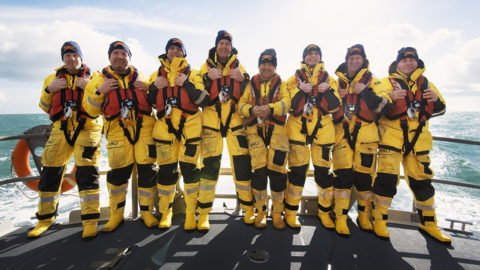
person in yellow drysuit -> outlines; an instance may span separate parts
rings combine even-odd
[[[147,227],[154,228],[158,226],[158,221],[152,214],[156,184],[156,148],[152,137],[153,127],[155,123],[155,118],[146,93],[148,92],[147,77],[130,64],[132,54],[127,44],[120,41],[111,42],[108,52],[110,65],[102,70],[102,74],[93,78],[87,86],[86,91],[86,96],[83,102],[86,112],[96,117],[103,112],[104,122],[104,133],[107,139],[108,158],[110,169],[107,175],[107,185],[109,193],[109,201],[111,216],[109,221],[101,228],[102,233],[109,233],[116,229],[124,220],[124,212],[128,187],[128,181],[135,165],[138,169],[138,191],[141,217]]]
[[[82,106],[82,102],[84,90],[92,75],[90,70],[83,62],[83,55],[80,47],[75,41],[66,41],[61,48],[61,55],[64,65],[56,69],[56,72],[47,77],[44,82],[39,105],[42,110],[48,113],[53,123],[53,128],[42,155],[42,161],[43,167],[38,187],[39,195],[38,211],[36,215],[38,223],[34,229],[28,233],[27,238],[37,238],[47,231],[55,221],[61,189],[61,185],[66,166],[74,153],[76,168],[76,181],[78,185],[80,199],[82,224],[84,228],[82,236],[84,240],[93,239],[97,234],[97,223],[100,215],[99,196],[99,176],[98,163],[100,156],[100,145],[102,124],[101,120],[86,113]]]
[[[301,225],[296,216],[304,187],[311,157],[315,172],[314,178],[317,186],[319,211],[318,215],[324,227],[331,229],[335,226],[329,216],[333,197],[333,175],[329,170],[331,166],[330,154],[334,141],[335,134],[330,113],[339,109],[340,99],[338,95],[336,81],[328,73],[325,68],[320,47],[314,44],[310,44],[303,51],[301,66],[288,81],[288,87],[291,97],[291,110],[287,125],[290,152],[288,177],[289,181],[286,193],[285,208],[285,216],[287,224],[292,228],[300,229]]]
[[[415,48],[406,47],[399,50],[395,61],[389,66],[389,76],[383,79],[382,82],[394,104],[393,108],[379,120],[379,129],[380,137],[377,176],[373,185],[374,203],[373,215],[374,219],[373,225],[375,234],[382,239],[389,240],[390,236],[386,225],[388,217],[387,211],[390,206],[399,181],[400,163],[403,163],[405,178],[414,196],[415,206],[420,216],[419,230],[444,244],[451,245],[451,239],[440,232],[437,226],[435,211],[434,198],[435,191],[431,181],[434,174],[430,167],[430,160],[429,153],[432,149],[432,136],[428,129],[429,125],[428,120],[432,117],[442,115],[446,112],[446,103],[433,83],[423,76],[425,65],[419,57]]]
[[[258,228],[266,228],[267,174],[270,181],[270,188],[272,199],[272,212],[273,226],[277,229],[281,230],[285,228],[285,224],[282,218],[287,180],[286,164],[288,159],[288,143],[287,130],[285,125],[287,112],[290,108],[290,95],[287,88],[287,84],[281,80],[280,76],[276,73],[277,61],[275,49],[266,49],[260,56],[258,64],[259,68],[259,74],[253,76],[239,102],[240,113],[245,119],[245,125],[247,129],[247,136],[253,171],[251,183],[253,189],[254,203],[257,210],[257,215],[254,225]]]
[[[187,53],[182,41],[176,38],[172,38],[168,41],[165,49],[166,53],[159,56],[160,68],[152,74],[149,81],[150,87],[149,96],[150,100],[157,109],[157,120],[154,128],[153,135],[157,149],[157,162],[159,169],[157,187],[159,195],[159,212],[163,214],[159,224],[160,229],[168,229],[171,225],[173,200],[175,195],[175,186],[179,179],[178,162],[185,183],[184,187],[186,210],[185,230],[195,230],[197,225],[195,217],[200,181],[200,167],[197,163],[199,159],[202,128],[201,113],[198,107],[206,105],[209,100],[208,92],[204,90],[203,80],[196,69],[191,69],[186,60]]]
[[[209,103],[202,110],[203,131],[202,136],[202,166],[200,176],[200,189],[198,203],[199,220],[197,226],[197,230],[204,231],[210,228],[208,215],[212,208],[215,190],[219,175],[223,146],[223,138],[226,138],[233,178],[235,182],[238,199],[242,208],[245,212],[244,222],[250,225],[254,224],[255,216],[253,210],[253,201],[250,183],[251,179],[251,161],[248,151],[248,144],[242,118],[238,110],[238,103],[242,93],[249,81],[249,76],[237,58],[238,51],[232,46],[232,35],[226,31],[220,30],[216,38],[215,45],[209,52],[206,62],[201,66],[200,71],[206,89],[210,95]]]
[[[374,77],[369,69],[369,65],[363,45],[357,44],[347,49],[345,60],[337,69],[336,73],[339,78],[339,93],[342,100],[342,109],[336,112],[333,116],[335,127],[335,145],[332,152],[334,172],[336,176],[334,182],[334,198],[335,202],[334,211],[336,216],[335,227],[338,234],[345,237],[349,237],[350,233],[347,224],[347,219],[351,190],[354,184],[358,195],[358,216],[357,223],[362,230],[371,232],[373,228],[369,218],[372,204],[372,179],[375,172],[376,158],[379,137],[375,120],[378,113],[382,113],[391,106],[391,102],[380,80]]]

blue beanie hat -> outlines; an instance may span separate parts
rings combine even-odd
[[[217,47],[218,43],[223,39],[228,40],[231,44],[233,39],[231,34],[224,30],[220,30],[218,33],[218,34],[215,41],[215,47]]]
[[[418,63],[419,59],[418,54],[415,48],[411,47],[402,47],[398,52],[397,58],[396,61],[397,64],[402,60],[406,58],[412,58],[416,60]]]
[[[347,62],[349,57],[353,55],[359,55],[364,59],[362,60],[366,60],[366,55],[365,51],[364,46],[360,44],[356,44],[347,49],[347,53],[345,58],[345,62]]]
[[[176,46],[182,49],[183,53],[183,57],[186,57],[187,55],[186,49],[181,40],[177,38],[173,38],[168,41],[165,49],[167,54],[169,49],[172,46]]]
[[[276,69],[277,65],[277,60],[276,53],[274,49],[270,48],[271,49],[267,49],[263,52],[261,54],[259,58],[258,65],[259,66],[263,63],[271,63]]]
[[[128,54],[131,60],[132,54],[127,44],[121,41],[115,41],[110,44],[108,52],[108,57],[110,58],[111,53],[116,49],[120,49],[125,50]]]
[[[312,51],[318,51],[321,57],[322,55],[322,54],[321,50],[319,46],[314,44],[311,44],[309,45],[304,49],[303,54],[303,61],[305,61],[305,58],[308,53]]]
[[[75,53],[79,55],[83,62],[83,55],[80,47],[76,42],[72,41],[68,41],[64,43],[61,49],[61,57],[63,62],[64,55],[67,53]]]

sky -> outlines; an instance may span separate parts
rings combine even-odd
[[[303,50],[308,44],[316,44],[320,46],[327,71],[335,78],[334,71],[345,59],[346,49],[355,44],[363,44],[374,76],[381,78],[388,76],[388,67],[396,58],[397,52],[401,47],[411,46],[416,48],[420,57],[426,64],[425,76],[436,86],[446,101],[448,111],[480,111],[480,19],[478,15],[480,1],[440,0],[394,1],[384,0],[288,1],[250,0],[240,1],[146,1],[37,1],[30,0],[14,1],[0,0],[0,114],[44,113],[38,106],[44,79],[62,65],[60,49],[64,41],[73,40],[80,44],[83,52],[83,60],[92,70],[99,71],[108,65],[108,47],[111,42],[121,40],[128,44],[132,52],[132,64],[148,76],[158,69],[159,63],[157,57],[165,52],[165,46],[170,37],[182,39],[187,50],[187,59],[193,68],[199,69],[208,56],[208,50],[214,46],[218,30],[226,30],[233,35],[233,45],[239,51],[238,58],[250,75],[258,74],[258,59],[261,52],[268,48],[274,48],[277,53],[279,75],[286,81],[299,68]]]

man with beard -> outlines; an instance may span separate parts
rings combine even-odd
[[[87,112],[92,115],[97,116],[103,113],[104,119],[104,133],[107,139],[108,158],[110,169],[107,175],[107,185],[109,193],[109,201],[111,216],[109,221],[101,228],[102,233],[109,233],[113,231],[124,222],[124,212],[128,187],[128,182],[134,166],[137,166],[141,217],[147,227],[154,228],[158,225],[158,221],[152,214],[156,182],[156,150],[152,135],[155,119],[146,93],[148,92],[147,77],[130,64],[132,54],[127,44],[120,41],[111,42],[108,52],[110,65],[102,70],[102,74],[93,78],[91,82],[87,85],[86,94],[83,104]]]

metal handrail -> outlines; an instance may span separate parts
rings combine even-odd
[[[132,218],[136,219],[138,215],[138,208],[137,204],[138,199],[136,189],[137,176],[136,175],[136,169],[132,173]],[[0,136],[0,141],[23,139],[36,138],[43,138],[49,135],[47,131],[42,133],[7,136]],[[448,180],[436,179],[431,179],[433,183],[445,184],[455,186],[465,187],[477,189],[480,189],[480,185],[465,183],[456,182]],[[479,145],[480,147],[480,142],[467,140],[433,136],[433,140],[438,141],[450,142],[466,144],[473,145]],[[39,174],[34,176],[23,177],[8,179],[0,181],[0,186],[3,185],[16,182],[26,182],[40,179]],[[231,168],[221,168],[219,175],[231,175]],[[309,169],[306,176],[313,177],[314,175],[314,171]],[[64,175],[67,177],[75,177],[75,173],[69,173]],[[100,175],[106,175],[108,171],[99,171]],[[222,197],[222,194],[216,194],[217,199],[218,198]],[[405,179],[404,175],[399,177],[402,179]],[[229,199],[232,196],[228,196]],[[237,209],[238,207],[238,201],[237,203]]]

